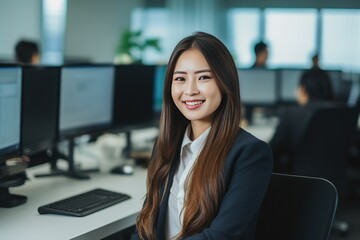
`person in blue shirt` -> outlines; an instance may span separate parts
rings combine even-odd
[[[242,111],[237,70],[231,54],[223,43],[215,36],[202,32],[198,32],[181,40],[174,49],[169,61],[164,84],[164,95],[158,137],[155,143],[147,174],[147,193],[143,207],[137,219],[136,230],[131,239],[193,239],[220,239],[224,240],[239,239],[254,239],[258,214],[263,201],[272,172],[272,154],[269,146],[240,127]]]

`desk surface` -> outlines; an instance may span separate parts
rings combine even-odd
[[[55,177],[35,178],[33,176],[38,173],[46,173],[50,170],[48,165],[44,165],[32,168],[28,170],[29,180],[22,186],[10,188],[11,193],[15,194],[24,195],[28,197],[27,203],[13,208],[0,208],[0,239],[4,240],[31,239],[41,240],[88,239],[100,239],[122,230],[135,224],[136,217],[141,209],[146,191],[146,169],[140,168],[135,169],[134,175],[130,176],[120,175],[113,175],[108,173],[111,166],[116,165],[120,162],[104,160],[99,153],[99,146],[89,148],[93,150],[92,154],[86,154],[82,153],[82,162],[90,162],[94,163],[94,157],[99,159],[101,172],[90,174],[91,180],[76,180],[60,176]],[[84,217],[74,217],[58,215],[40,215],[37,211],[38,207],[58,200],[90,190],[96,188],[102,188],[129,194],[133,198]],[[257,137],[265,141],[269,140],[273,132],[273,127],[264,125],[262,126],[250,126],[245,129]],[[135,137],[142,138],[142,136],[135,136]],[[88,159],[91,155],[93,159]],[[79,152],[75,153],[77,157]]]
[[[256,137],[268,143],[273,135],[275,130],[275,126],[267,125],[258,125],[256,126],[248,126],[244,128],[247,131],[252,134]]]
[[[45,240],[84,239],[100,239],[110,235],[128,227],[134,225],[138,213],[142,207],[146,190],[145,184],[146,178],[146,169],[136,168],[133,176],[113,175],[105,173],[93,173],[90,180],[76,180],[60,176],[58,177],[32,178],[22,186],[11,188],[11,193],[15,194],[24,195],[28,197],[27,203],[13,208],[0,208],[0,239],[6,240],[29,239]],[[120,203],[84,217],[73,217],[57,215],[41,215],[37,212],[37,208],[42,205],[89,190],[94,188],[102,188],[122,192],[129,194],[132,198]],[[43,169],[32,169],[30,174],[38,172],[43,172]]]

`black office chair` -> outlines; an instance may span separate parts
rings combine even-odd
[[[339,196],[339,209],[348,195],[348,186],[346,170],[347,166],[347,158],[350,146],[355,136],[355,132],[357,124],[358,113],[355,109],[344,106],[330,106],[316,109],[312,114],[307,123],[303,133],[295,147],[292,158],[292,165],[291,174],[317,177],[324,178],[330,181],[336,186]],[[347,234],[349,226],[346,222],[335,219],[333,228],[343,234]]]
[[[332,183],[324,179],[320,178],[283,174],[273,173],[271,179],[259,216],[256,232],[256,239],[261,240],[265,239],[288,240],[328,240],[337,205],[337,193],[336,189]]]
[[[307,123],[303,133],[295,147],[292,158],[292,167],[291,174],[295,174],[302,175],[320,177],[330,180],[337,188],[341,197],[346,191],[346,177],[345,173],[346,161],[346,157],[348,154],[349,148],[355,133],[357,122],[357,114],[354,109],[346,107],[325,107],[317,109],[313,112]]]

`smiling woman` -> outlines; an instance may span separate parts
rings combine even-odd
[[[170,58],[165,79],[163,105],[158,138],[154,148],[148,170],[147,188],[148,190],[143,208],[137,220],[137,229],[131,239],[254,239],[257,216],[268,185],[272,170],[272,156],[269,146],[239,127],[241,119],[241,108],[239,84],[236,66],[228,50],[223,43],[214,36],[202,32],[198,32],[181,40],[175,48]]]
[[[196,48],[192,48],[183,53],[179,58],[175,67],[171,92],[174,103],[184,116],[191,121],[192,129],[192,141],[198,137],[207,129],[211,126],[213,114],[221,103],[221,94],[213,74],[203,54]]]

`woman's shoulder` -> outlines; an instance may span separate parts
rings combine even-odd
[[[230,169],[241,169],[248,166],[266,166],[271,172],[272,166],[272,152],[270,146],[265,142],[259,139],[250,133],[245,130],[241,128],[238,133],[237,137],[227,157],[226,166]]]
[[[254,152],[256,155],[256,151],[258,153],[262,152],[262,153],[271,155],[271,149],[269,145],[267,143],[253,135],[244,129],[240,127],[238,134],[232,147],[232,152]]]
[[[243,128],[239,128],[239,131],[235,141],[235,145],[237,143],[241,143],[245,145],[247,144],[256,143],[260,143],[258,144],[264,143],[266,146],[266,143],[253,135],[244,129]]]

